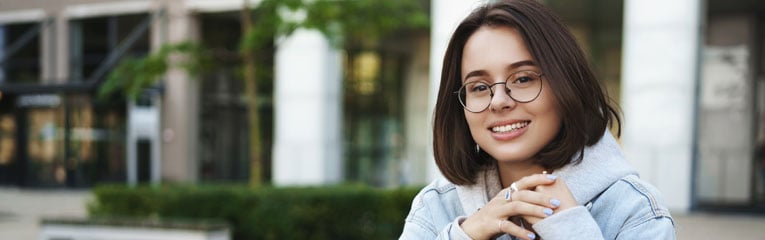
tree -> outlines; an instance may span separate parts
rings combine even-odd
[[[315,29],[323,33],[336,48],[347,49],[362,48],[375,45],[380,38],[396,30],[405,29],[425,28],[429,26],[429,20],[426,3],[422,1],[400,0],[389,1],[369,0],[261,0],[257,6],[253,8],[248,0],[244,1],[240,17],[242,36],[239,47],[239,54],[242,64],[242,73],[248,107],[251,186],[261,186],[262,159],[261,138],[259,123],[257,95],[257,72],[262,71],[263,65],[258,63],[254,57],[271,44],[276,36],[288,36],[297,28]],[[99,90],[99,96],[107,96],[115,92],[120,92],[134,99],[144,89],[155,85],[170,68],[180,67],[192,74],[198,74],[213,68],[214,63],[210,58],[210,50],[190,41],[177,44],[165,45],[158,50],[142,58],[123,60],[110,74]],[[184,61],[179,62],[177,66],[172,65],[171,57],[176,54],[185,55]],[[303,12],[305,17],[301,19],[288,18],[284,15],[295,12]]]

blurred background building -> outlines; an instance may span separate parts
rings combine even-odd
[[[240,38],[242,0],[6,0],[0,3],[0,185],[28,188],[85,188],[101,183],[152,183],[247,182],[250,176],[246,105],[237,60],[226,61],[211,72],[194,76],[179,70],[171,70],[159,85],[145,91],[136,101],[121,95],[99,100],[95,95],[107,75],[122,58],[144,56],[165,44],[191,40],[225,53],[236,53]],[[765,47],[765,2],[745,0],[665,1],[546,0],[576,35],[614,99],[620,103],[625,118],[621,141],[627,156],[647,180],[660,187],[673,210],[714,209],[765,211]],[[341,182],[361,182],[382,187],[424,184],[438,176],[430,151],[431,119],[444,48],[456,23],[481,1],[423,0],[431,28],[405,29],[382,37],[372,45],[338,48],[317,30],[299,30],[288,36],[274,36],[273,49],[260,61],[274,69],[258,87],[263,157],[262,180],[278,185],[331,184]]]

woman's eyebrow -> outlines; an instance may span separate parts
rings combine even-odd
[[[466,80],[472,77],[481,76],[486,76],[489,74],[484,70],[475,70],[477,71],[472,71],[467,74],[463,80]]]
[[[519,68],[523,66],[536,66],[536,65],[533,61],[529,60],[523,60],[525,61],[521,61],[513,63],[508,66],[508,70],[509,68],[510,70]]]
[[[529,60],[523,60],[525,61],[521,61],[513,63],[509,65],[508,65],[507,69],[510,70],[519,68],[523,66],[536,66],[536,65],[533,61]],[[467,74],[464,78],[463,81],[468,79],[472,77],[481,76],[486,76],[489,74],[484,70],[475,70],[477,71],[472,71]]]

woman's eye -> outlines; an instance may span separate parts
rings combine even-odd
[[[512,83],[526,83],[534,80],[534,79],[528,76],[524,76],[522,77],[516,78],[514,82]]]
[[[483,84],[480,84],[473,86],[471,89],[472,92],[476,92],[485,91],[489,89],[487,85]]]

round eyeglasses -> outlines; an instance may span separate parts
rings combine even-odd
[[[528,70],[512,73],[505,82],[489,83],[482,81],[474,81],[468,82],[461,86],[459,90],[453,93],[458,96],[460,102],[464,108],[470,112],[477,113],[484,111],[490,106],[494,93],[492,88],[496,85],[504,85],[506,92],[510,98],[519,103],[526,103],[534,101],[540,95],[542,87],[542,80],[541,78],[543,74]]]

